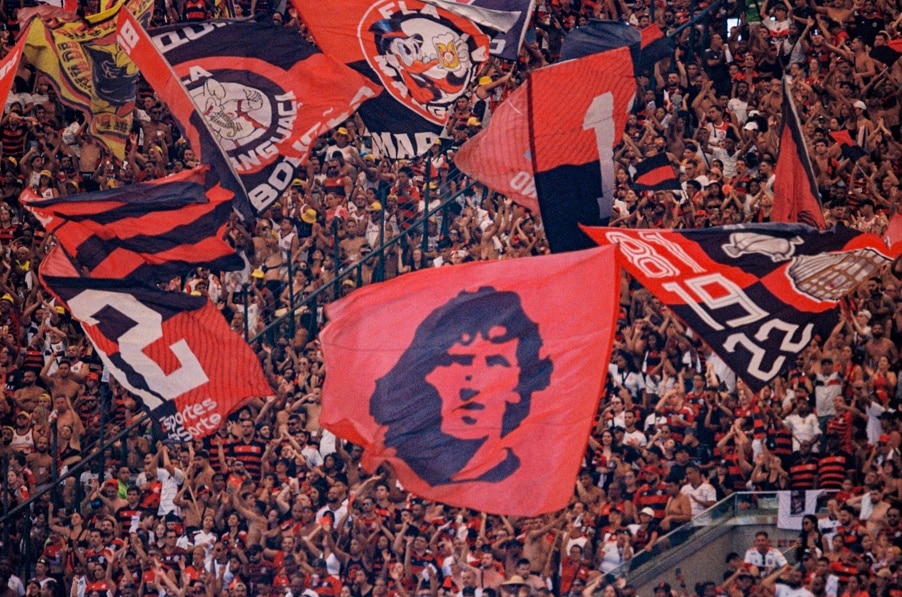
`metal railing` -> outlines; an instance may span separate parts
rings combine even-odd
[[[606,581],[614,582],[619,578],[629,578],[640,569],[654,568],[664,564],[671,557],[673,549],[694,540],[699,539],[734,521],[737,517],[744,516],[777,515],[778,492],[736,492],[713,505],[689,521],[658,538],[650,551],[638,551],[628,560],[606,573]]]
[[[384,274],[386,251],[400,243],[406,243],[412,235],[422,235],[423,245],[428,239],[429,219],[442,212],[442,226],[447,227],[449,205],[465,195],[474,186],[471,182],[460,190],[448,197],[416,219],[397,235],[386,241],[382,241],[380,245],[372,250],[369,255],[337,272],[333,280],[319,287],[298,304],[292,300],[286,312],[269,323],[263,330],[247,340],[252,345],[259,341],[267,341],[272,343],[279,337],[293,337],[297,326],[301,323],[308,332],[311,338],[315,336],[322,321],[320,308],[327,302],[341,297],[344,292],[344,281],[351,280],[356,288],[364,283],[363,267],[373,267],[372,282],[382,281],[382,276],[376,274]],[[383,205],[381,227],[383,234],[385,229],[385,210]],[[333,242],[337,251],[338,243],[337,231],[333,231]],[[423,200],[426,206],[429,202],[428,193]],[[287,274],[291,285],[291,270]],[[293,299],[295,294],[289,291],[289,296]],[[336,258],[336,267],[340,260]]]

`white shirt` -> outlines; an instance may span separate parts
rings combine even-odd
[[[817,418],[813,413],[809,413],[807,416],[803,417],[796,413],[792,413],[784,419],[784,423],[793,435],[793,451],[797,451],[801,441],[810,441],[821,433]],[[812,450],[816,451],[816,444],[812,446]]]
[[[159,516],[164,516],[172,511],[179,515],[179,509],[174,503],[174,499],[178,492],[178,488],[183,484],[185,478],[183,473],[179,468],[174,468],[174,475],[170,475],[168,471],[162,467],[158,467],[156,473],[156,479],[162,483],[162,487],[160,495],[160,503],[157,514]],[[147,476],[146,472],[141,472],[136,480],[136,485],[140,486],[150,481]]]
[[[803,587],[801,587],[794,589],[782,583],[777,583],[775,589],[775,597],[814,597],[813,593]]]
[[[774,548],[769,548],[767,552],[762,555],[758,549],[753,547],[747,550],[744,557],[744,563],[750,564],[755,566],[759,569],[761,577],[765,577],[773,571],[786,565],[787,561],[781,552]]]
[[[712,502],[716,501],[716,491],[712,485],[704,480],[696,489],[689,482],[681,488],[680,493],[689,497],[692,517],[694,518],[704,512],[708,507],[696,502],[696,499],[705,502]]]
[[[835,397],[840,396],[842,389],[842,383],[838,374],[834,372],[827,377],[819,373],[815,375],[814,382],[814,390],[816,402],[816,412],[819,417],[832,416],[836,415],[836,411],[833,402]]]
[[[646,435],[636,428],[633,432],[625,432],[623,441],[624,445],[632,445],[641,447],[645,447],[648,442]]]

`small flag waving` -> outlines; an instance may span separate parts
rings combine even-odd
[[[774,170],[775,175],[773,205],[771,219],[775,222],[799,222],[823,230],[826,226],[823,215],[819,192],[795,104],[785,78],[783,84],[782,125],[779,155]]]
[[[622,252],[625,269],[700,336],[755,392],[784,370],[816,335],[827,338],[839,320],[839,302],[871,276],[878,275],[902,250],[892,251],[879,237],[839,226],[824,232],[804,225],[772,223],[692,230],[633,230],[609,228],[584,229],[599,245],[617,244]]]
[[[27,34],[24,51],[27,60],[46,75],[64,104],[85,113],[89,123],[88,133],[100,140],[119,159],[125,158],[125,144],[131,129],[138,69],[116,42],[117,11],[127,9],[141,21],[149,21],[154,0],[126,0],[113,9],[87,17],[68,21],[34,18]]]
[[[844,129],[842,130],[829,132],[830,137],[840,146],[843,158],[848,159],[854,162],[868,154],[865,150],[853,140],[848,130]]]
[[[498,263],[479,263],[417,272],[386,283],[365,287],[326,308],[331,321],[321,335],[327,372],[321,422],[334,433],[364,447],[363,465],[372,471],[383,461],[391,464],[405,488],[421,496],[453,505],[504,514],[533,515],[560,509],[568,503],[603,383],[603,366],[609,356],[617,311],[618,279],[615,252],[608,248]],[[556,464],[548,466],[547,447],[554,446]]]
[[[639,163],[635,166],[634,187],[638,190],[682,190],[677,173],[666,154],[661,153],[648,158]]]

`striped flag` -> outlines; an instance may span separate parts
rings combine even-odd
[[[209,166],[203,166],[165,178],[106,191],[56,198],[44,199],[28,188],[20,195],[20,202],[38,218],[47,230],[55,235],[68,254],[93,277],[119,279],[130,277],[156,281],[166,281],[185,272],[201,263],[216,270],[233,270],[243,268],[243,261],[223,239],[231,211],[231,194],[218,186],[205,193],[204,178]]]
[[[635,167],[635,173],[633,178],[635,190],[682,190],[678,175],[666,154],[661,153],[648,158],[638,163]]]
[[[248,399],[272,394],[256,356],[240,335],[233,332],[214,304],[206,297],[162,290],[156,285],[199,265],[236,269],[244,264],[223,237],[231,214],[231,194],[217,186],[204,195],[204,167],[161,180],[120,189],[65,198],[44,199],[26,191],[21,202],[44,223],[59,241],[39,266],[39,279],[81,324],[103,362],[119,382],[144,401],[170,438],[181,441],[197,440],[216,430],[229,414]]]

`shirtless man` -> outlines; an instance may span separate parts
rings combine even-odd
[[[871,329],[871,339],[865,344],[865,349],[870,366],[875,366],[881,356],[885,356],[892,364],[898,356],[898,350],[894,343],[888,338],[884,336],[885,331],[882,323],[873,323]]]
[[[31,413],[37,405],[39,397],[43,394],[46,393],[44,389],[36,384],[37,376],[33,370],[25,370],[22,376],[23,386],[15,391],[12,397],[18,409]]]
[[[529,560],[531,572],[538,575],[543,571],[548,560],[549,554],[553,547],[553,542],[549,541],[547,535],[559,520],[550,517],[544,525],[541,519],[537,518],[526,521],[523,526],[524,532],[522,539],[524,544],[522,553],[523,557]]]
[[[48,375],[48,371],[53,362],[53,358],[48,360],[41,372],[41,379],[50,389],[53,396],[63,395],[70,400],[74,399],[78,394],[82,386],[82,378],[74,374],[70,369],[71,363],[67,358],[63,358],[59,362],[56,372],[52,374]]]

